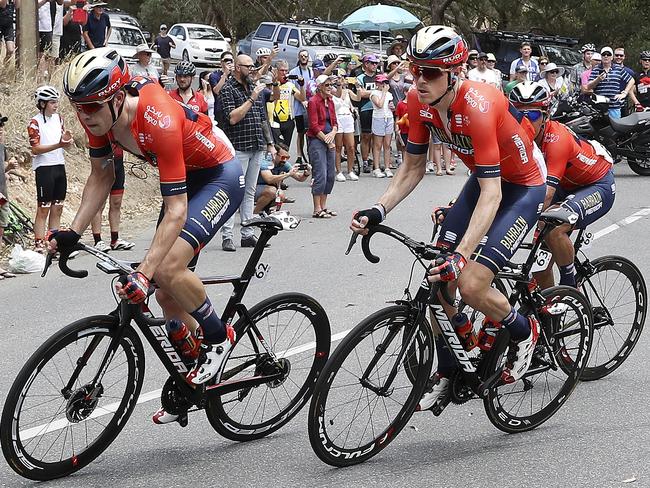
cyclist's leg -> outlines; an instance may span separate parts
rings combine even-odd
[[[568,236],[574,228],[581,229],[585,228],[609,212],[613,205],[615,197],[615,187],[613,174],[611,169],[604,177],[594,184],[573,190],[567,197],[560,202],[561,206],[573,211],[578,215],[578,220],[574,226],[566,224],[553,229],[546,237],[545,241],[550,249],[560,270],[560,285],[576,286],[574,263],[575,256],[573,244]]]

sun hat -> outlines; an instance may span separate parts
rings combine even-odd
[[[545,69],[541,71],[540,77],[545,78],[545,74],[550,71],[558,71],[558,75],[560,76],[564,75],[565,71],[566,70],[562,67],[558,67],[555,63],[552,62],[548,63]]]

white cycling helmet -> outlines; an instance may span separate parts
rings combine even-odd
[[[256,51],[256,56],[258,57],[265,56],[273,54],[272,53],[271,49],[264,47],[260,48]]]
[[[274,212],[269,216],[278,220],[282,225],[284,230],[293,230],[299,225],[300,221],[299,219],[291,215],[286,211],[282,211],[278,212]]]
[[[59,100],[60,95],[56,88],[52,86],[45,85],[37,88],[34,95],[37,106],[42,100],[43,102]]]

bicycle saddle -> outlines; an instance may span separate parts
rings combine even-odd
[[[281,222],[277,219],[271,216],[263,217],[257,216],[241,223],[242,227],[258,227],[262,229],[271,228],[279,230],[283,230],[283,226]]]
[[[539,220],[544,222],[548,224],[557,226],[563,224],[575,224],[579,216],[574,212],[563,207],[553,207],[548,209],[540,215]]]

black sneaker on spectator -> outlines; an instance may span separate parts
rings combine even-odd
[[[227,238],[222,240],[222,250],[229,252],[235,252],[236,250],[233,240]]]

